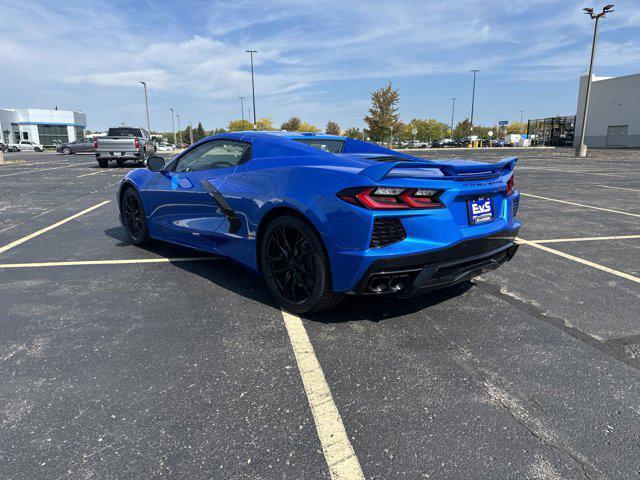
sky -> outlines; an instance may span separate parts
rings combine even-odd
[[[569,0],[535,0],[519,1],[341,0],[127,1],[0,1],[0,108],[44,108],[77,109],[87,113],[88,129],[101,130],[121,123],[143,127],[146,123],[142,79],[148,83],[151,125],[154,131],[171,131],[171,108],[181,115],[181,124],[201,122],[208,131],[241,117],[239,96],[245,97],[245,116],[251,106],[251,81],[248,49],[259,50],[255,57],[256,116],[270,117],[277,126],[292,115],[323,128],[330,119],[344,127],[362,127],[372,92],[390,81],[400,92],[399,112],[402,120],[427,117],[450,123],[452,97],[456,97],[456,122],[470,115],[473,69],[478,69],[474,124],[492,125],[500,120],[518,121],[523,110],[524,119],[576,114],[578,78],[587,71],[594,23],[581,11],[584,6],[604,6]],[[640,73],[640,0],[616,1],[616,11],[601,21],[595,74],[601,77]]]

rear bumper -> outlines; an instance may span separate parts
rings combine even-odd
[[[405,297],[427,293],[434,290],[451,286],[471,279],[485,272],[495,269],[513,257],[519,246],[514,242],[520,228],[503,230],[488,236],[463,241],[447,248],[423,253],[390,258],[379,259],[372,263],[350,294],[372,295],[393,294]]]
[[[143,154],[140,152],[108,152],[100,151],[95,153],[95,158],[105,158],[110,160],[125,159],[139,159],[143,157]]]

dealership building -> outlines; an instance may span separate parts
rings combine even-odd
[[[22,140],[29,140],[47,146],[54,146],[84,137],[86,128],[86,115],[79,111],[32,109],[0,109],[0,141],[7,143],[16,143]]]
[[[585,137],[585,143],[590,147],[609,148],[640,147],[640,74],[617,77],[593,77]],[[585,74],[580,80],[575,128],[575,146],[580,142],[580,135],[583,118],[587,79]]]

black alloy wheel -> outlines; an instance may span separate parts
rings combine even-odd
[[[332,291],[327,259],[317,234],[307,223],[295,217],[283,216],[276,219],[267,227],[261,247],[261,258],[262,270],[269,290],[284,308],[295,313],[307,313],[328,308],[337,303],[341,297]]]
[[[121,204],[122,217],[124,226],[128,236],[134,245],[142,245],[150,240],[149,238],[145,212],[138,194],[134,188],[130,187],[124,193]]]

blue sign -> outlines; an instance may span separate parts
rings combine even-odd
[[[507,121],[500,121],[498,122],[500,126],[507,125],[508,125],[509,122]]]

